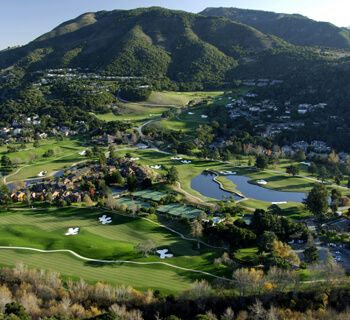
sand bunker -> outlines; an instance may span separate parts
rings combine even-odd
[[[72,227],[67,229],[69,230],[64,234],[67,236],[73,236],[78,234],[80,230],[80,228],[78,227]]]
[[[112,218],[105,215],[101,216],[103,217],[99,217],[99,221],[104,225],[112,223]]]
[[[157,250],[156,252],[160,255],[160,259],[164,259],[173,257],[173,254],[168,253],[169,250],[167,249],[163,249],[161,250]]]

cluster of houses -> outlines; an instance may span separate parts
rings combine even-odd
[[[64,176],[53,179],[44,179],[34,183],[29,186],[13,192],[11,196],[13,202],[21,202],[26,201],[29,196],[31,201],[43,201],[47,200],[51,201],[64,200],[71,203],[80,202],[83,200],[85,194],[91,193],[92,189],[88,192],[81,189],[81,184],[83,180],[88,181],[95,181],[101,177],[100,171],[93,165],[87,166],[71,168]]]
[[[244,85],[250,87],[259,87],[274,86],[283,84],[284,82],[283,80],[271,79],[249,79],[247,80],[242,80],[242,85]]]
[[[256,93],[249,92],[243,97],[236,99],[231,98],[229,103],[226,106],[230,118],[234,120],[243,117],[253,120],[256,131],[264,137],[272,137],[286,130],[294,130],[304,126],[305,122],[303,118],[305,114],[313,111],[325,109],[328,105],[326,103],[310,104],[301,104],[294,107],[289,101],[284,103],[283,105],[279,105],[272,100],[266,99],[260,101]]]
[[[122,81],[137,80],[141,80],[145,77],[121,76],[114,76],[101,74],[94,72],[90,71],[89,68],[60,68],[56,69],[49,69],[35,72],[41,76],[41,78],[37,85],[45,85],[53,83],[56,79],[63,79],[68,81],[77,80],[92,80],[115,81]]]
[[[315,156],[320,157],[327,158],[329,154],[332,150],[330,146],[328,146],[326,142],[317,140],[315,140],[310,142],[302,141],[298,141],[294,143],[291,145],[286,145],[281,147],[281,151],[287,156],[291,156],[295,154],[295,153],[299,151],[303,151],[309,158],[313,158]],[[345,162],[346,161],[347,161],[348,156],[346,153],[342,152],[343,153],[339,153],[340,160]]]
[[[31,117],[20,115],[18,119],[22,120],[13,120],[10,126],[0,127],[0,139],[2,139],[3,143],[11,143],[17,141],[31,142],[34,138],[39,139],[45,139],[51,136],[74,136],[85,131],[86,131],[85,122],[83,121],[77,121],[75,124],[78,129],[72,129],[68,127],[64,126],[58,126],[51,128],[45,132],[40,132],[37,127],[41,125],[41,121],[38,115],[35,115]],[[48,115],[45,117],[49,117]]]
[[[302,104],[298,105],[297,110],[298,114],[303,115],[313,111],[325,109],[327,107],[327,103],[321,103],[313,105],[311,104]]]
[[[146,167],[138,165],[135,161],[127,158],[109,159],[108,164],[102,168],[97,164],[82,164],[78,166],[70,168],[57,177],[53,178],[42,179],[18,190],[13,190],[11,196],[12,202],[23,202],[27,200],[36,201],[54,201],[63,200],[70,203],[82,202],[86,194],[92,198],[98,195],[101,191],[97,190],[95,186],[97,181],[104,179],[105,174],[111,174],[118,170],[124,178],[132,175],[135,176],[137,183],[141,184],[147,179],[154,179],[155,175],[153,171]]]

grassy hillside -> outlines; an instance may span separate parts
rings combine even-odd
[[[283,14],[271,12],[233,8],[206,8],[201,14],[208,16],[225,17],[237,22],[237,21],[251,26],[265,33],[277,36],[295,45],[308,46],[318,46],[345,49],[350,49],[350,33],[348,29],[338,27],[326,22],[319,22],[297,14]]]
[[[61,25],[25,46],[11,50],[0,52],[0,68],[4,68],[14,65],[18,65],[25,69],[32,70],[45,69],[51,67],[86,67],[97,70],[104,70],[111,74],[128,75],[144,75],[158,78],[166,76],[176,81],[187,82],[213,82],[225,80],[227,74],[239,65],[240,59],[277,48],[287,47],[282,40],[272,37],[246,25],[221,18],[203,16],[179,11],[174,11],[155,7],[125,11],[119,11],[88,13]]]

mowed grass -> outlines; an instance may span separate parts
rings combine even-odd
[[[169,109],[169,107],[146,106],[141,104],[135,103],[125,103],[122,110],[120,114],[117,115],[111,112],[104,114],[94,114],[99,119],[106,122],[115,121],[122,121],[134,123],[138,124],[160,117],[165,111]]]
[[[47,171],[49,175],[56,171],[58,171],[70,166],[77,162],[85,160],[84,156],[80,155],[80,152],[86,149],[81,141],[74,139],[63,139],[61,142],[53,139],[48,139],[40,141],[40,147],[34,148],[32,144],[27,144],[26,149],[17,152],[9,153],[5,150],[0,150],[0,156],[6,154],[13,161],[18,163],[18,167],[14,169],[7,179],[7,182],[14,181],[19,181],[31,178],[36,178],[41,171]],[[44,153],[50,149],[54,151],[54,155],[48,158],[43,157]]]
[[[225,93],[222,91],[208,91],[186,92],[172,92],[153,92],[152,93],[146,102],[150,104],[166,105],[183,106],[187,105],[191,101],[199,101],[205,99],[212,99]]]
[[[64,209],[26,210],[22,209],[5,212],[0,212],[1,217],[0,232],[0,246],[19,247],[27,247],[46,250],[55,250],[64,249],[71,250],[87,258],[106,260],[124,260],[138,262],[162,262],[156,254],[145,257],[134,248],[137,244],[152,240],[159,249],[167,248],[175,257],[166,261],[174,265],[186,268],[210,272],[217,275],[226,275],[226,267],[218,267],[213,264],[214,259],[223,253],[203,248],[199,251],[195,241],[183,240],[177,235],[158,225],[144,219],[127,217],[117,214],[105,213],[111,216],[114,222],[110,225],[101,225],[97,218],[103,214],[99,209],[69,208]],[[188,271],[175,270],[171,270],[191,280],[204,277],[199,274]],[[80,233],[75,236],[64,236],[69,227],[80,227]],[[76,276],[81,275],[77,271]]]
[[[105,282],[114,285],[130,285],[139,290],[146,290],[148,289],[159,290],[164,293],[177,293],[189,288],[191,281],[186,275],[182,275],[181,272],[161,266],[138,266],[126,264],[114,264],[110,265],[104,264],[95,264],[84,262],[74,257],[68,253],[36,253],[20,250],[0,249],[0,265],[5,266],[13,266],[20,261],[31,268],[45,269],[58,272],[67,277],[74,279],[82,278],[91,283],[100,282]]]

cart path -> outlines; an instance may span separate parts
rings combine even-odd
[[[75,252],[71,250],[66,249],[50,250],[45,250],[27,247],[5,246],[0,246],[0,250],[17,250],[30,251],[38,253],[44,253],[48,254],[53,253],[68,253],[77,258],[84,261],[101,263],[112,264],[118,263],[122,264],[123,263],[127,264],[140,265],[161,265],[188,272],[196,273],[212,277],[218,279],[226,281],[233,281],[227,278],[218,276],[211,273],[199,270],[191,269],[178,266],[169,263],[163,262],[140,262],[125,260],[112,260],[94,259],[82,256]]]

